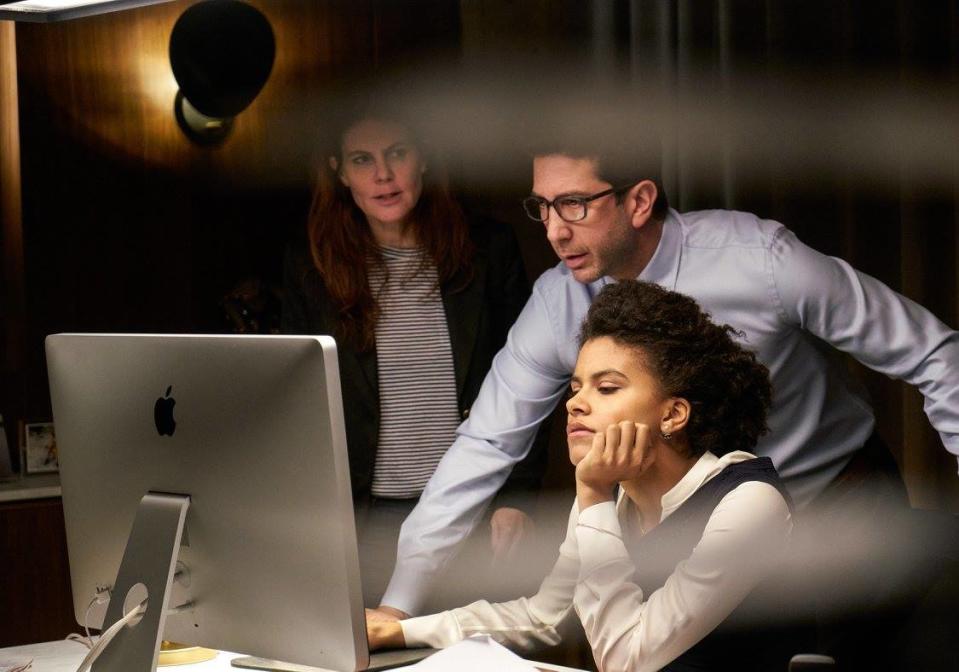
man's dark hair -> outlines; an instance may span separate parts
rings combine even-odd
[[[766,431],[766,414],[770,404],[772,392],[767,368],[731,338],[736,332],[731,326],[715,324],[693,299],[650,283],[632,280],[626,280],[606,286],[591,305],[581,330],[580,343],[605,336],[636,351],[666,397],[679,397],[688,400],[692,409],[685,430],[692,456],[700,455],[707,451],[720,455],[737,450],[751,450]]]
[[[534,158],[554,154],[595,160],[597,164],[597,176],[617,188],[634,185],[643,180],[650,180],[656,184],[658,195],[653,207],[652,217],[659,222],[665,219],[669,206],[668,199],[662,184],[661,174],[662,154],[661,137],[652,129],[632,126],[624,128],[624,119],[614,118],[600,120],[588,127],[557,122],[545,122],[526,139],[526,147],[529,158]],[[622,202],[625,193],[617,195],[617,202]]]

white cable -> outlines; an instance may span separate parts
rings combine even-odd
[[[137,607],[126,614],[102,633],[98,641],[94,644],[88,634],[85,644],[91,649],[75,672],[86,672],[116,635],[138,616],[145,613],[149,600],[145,599]],[[169,615],[182,613],[193,609],[194,603],[190,601],[172,608],[167,609],[165,613]],[[72,634],[66,638],[73,641],[84,641],[80,635]]]
[[[98,590],[85,609],[83,621],[83,625],[85,636],[74,633],[70,633],[65,639],[69,641],[75,641],[82,644],[88,649],[92,649],[94,644],[89,627],[89,615],[90,611],[95,605],[102,604],[109,601],[111,594],[111,589],[107,587]]]
[[[83,625],[88,649],[92,649],[93,643],[89,628],[89,613],[95,604],[101,603],[100,596],[98,593],[91,601],[88,605],[85,611]],[[109,594],[106,598],[109,599]]]
[[[145,613],[149,599],[146,599],[103,632],[98,640],[88,653],[81,663],[76,672],[86,672],[106,647],[119,632],[137,617]]]
[[[124,626],[131,622],[136,616],[145,613],[148,599],[144,600],[140,605],[124,616],[99,636],[98,642],[94,643],[89,630],[89,613],[95,604],[101,604],[110,600],[112,589],[108,587],[99,590],[89,603],[85,611],[83,624],[86,635],[85,637],[76,633],[70,633],[65,639],[69,641],[76,641],[88,647],[89,651],[76,672],[85,672],[99,656],[105,648]],[[169,615],[179,614],[193,609],[194,604],[191,600],[180,605],[167,609],[165,613]],[[182,572],[178,571],[174,576],[175,579],[181,576]]]
[[[66,641],[74,641],[80,643],[89,649],[92,648],[92,642],[86,637],[77,633],[69,633],[65,638]]]

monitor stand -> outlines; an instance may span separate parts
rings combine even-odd
[[[104,631],[138,606],[144,596],[149,599],[146,610],[139,622],[134,622],[123,628],[105,648],[93,664],[93,672],[153,672],[156,668],[176,564],[183,535],[185,518],[190,502],[190,496],[160,493],[150,491],[141,499],[112,592],[103,625]]]

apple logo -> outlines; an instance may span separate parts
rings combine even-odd
[[[176,402],[174,398],[170,397],[172,389],[172,384],[167,389],[164,397],[158,398],[155,403],[154,410],[154,419],[157,431],[161,435],[167,435],[172,436],[176,428],[176,422],[173,415],[174,406]]]

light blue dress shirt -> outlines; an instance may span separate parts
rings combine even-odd
[[[638,278],[693,297],[715,322],[729,324],[744,334],[741,340],[770,370],[774,397],[768,420],[770,431],[752,452],[772,458],[800,508],[832,481],[874,430],[874,418],[870,407],[855,391],[823,343],[848,353],[872,369],[915,385],[925,397],[925,411],[949,452],[959,455],[959,336],[925,309],[840,260],[812,250],[781,224],[741,212],[707,211],[682,214],[670,210],[656,253]],[[538,278],[530,298],[494,361],[472,410],[400,532],[397,566],[382,602],[413,614],[420,610],[432,576],[446,565],[456,546],[474,526],[512,468],[527,453],[537,429],[564,394],[577,359],[579,328],[594,297],[612,278],[581,285],[561,262]]]

